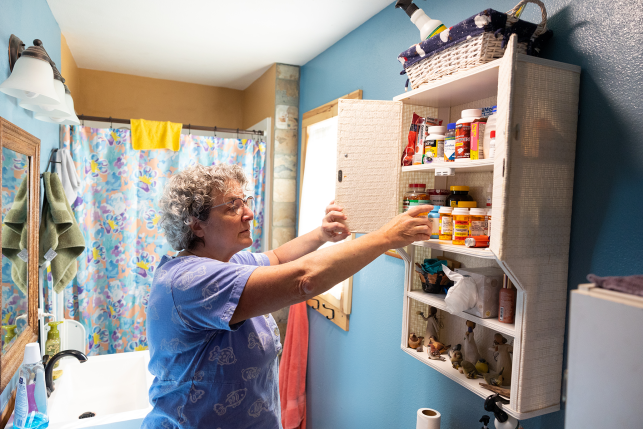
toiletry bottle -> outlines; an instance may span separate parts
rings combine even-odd
[[[447,126],[447,131],[445,135],[444,146],[444,162],[455,162],[455,137],[456,123],[449,123]]]
[[[468,161],[472,158],[470,157],[471,139],[471,130],[473,121],[481,118],[482,113],[481,109],[466,109],[462,111],[462,118],[456,122],[455,145],[455,158],[456,162],[461,161]]]
[[[483,145],[484,159],[493,158],[489,155],[490,153],[490,148],[491,132],[496,130],[496,124],[498,115],[497,112],[497,106],[493,105],[492,108],[492,113],[487,119],[486,127],[485,127],[483,139]]]
[[[498,321],[504,323],[512,324],[515,320],[516,299],[517,295],[517,290],[508,284],[500,290],[499,295],[499,308]]]
[[[45,344],[45,353],[51,357],[55,355],[60,352],[60,346],[61,348],[60,339],[60,334],[58,330],[58,326],[64,321],[59,321],[57,322],[48,322],[50,329],[47,335],[47,340]],[[54,368],[57,368],[59,366],[59,362],[55,362]]]
[[[402,8],[407,14],[420,31],[421,35],[421,40],[425,40],[438,34],[447,29],[441,21],[435,19],[431,19],[426,13],[412,2],[412,0],[397,0],[395,7],[398,8]]]
[[[428,153],[433,160],[439,162],[443,162],[444,158],[444,142],[446,130],[446,127],[440,126],[432,126],[428,128],[429,135],[427,137],[427,144],[425,147],[425,153]]]
[[[441,207],[436,205],[433,209],[428,216],[430,222],[431,228],[431,232],[430,239],[439,239],[439,227],[440,223],[439,220],[440,216],[439,212]]]
[[[25,346],[23,362],[20,368],[16,396],[14,415],[13,428],[18,429],[30,428],[34,429],[39,428],[47,428],[49,421],[47,410],[47,394],[45,380],[45,371],[41,360],[39,343],[30,343]]]
[[[2,329],[4,329],[6,333],[5,334],[3,341],[3,346],[9,344],[16,335],[16,329],[17,325],[2,325]]]

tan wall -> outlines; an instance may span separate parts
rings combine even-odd
[[[275,103],[276,65],[274,64],[260,77],[243,91],[239,90],[109,72],[78,68],[65,39],[61,34],[61,70],[74,99],[76,113],[93,116],[178,122],[203,126],[214,126],[245,129],[261,121],[267,117],[271,117],[274,125]]]
[[[71,92],[74,102],[74,107],[77,113],[78,112],[82,111],[82,94],[80,78],[80,71],[67,44],[66,40],[63,34],[61,34],[61,58],[60,71],[66,81],[65,82]]]
[[[248,128],[268,117],[273,118],[272,122],[274,125],[275,103],[276,64],[273,64],[266,72],[243,91],[243,108],[244,114],[243,127]]]
[[[243,114],[242,91],[225,88],[202,85],[85,69],[80,69],[82,85],[82,100],[84,111],[78,112],[86,115],[175,122],[205,126],[216,126],[234,128],[243,128]]]

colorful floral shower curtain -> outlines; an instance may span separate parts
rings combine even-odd
[[[5,340],[10,338],[12,327],[18,327],[13,332],[17,337],[27,324],[27,318],[22,316],[27,315],[28,300],[26,295],[16,284],[12,277],[12,264],[8,257],[1,256],[2,282],[2,346],[5,347]],[[29,166],[29,157],[2,146],[2,196],[1,215],[3,224],[6,215],[12,208],[18,190],[24,180],[28,180]]]
[[[86,327],[88,355],[94,355],[147,349],[146,327],[146,307],[155,268],[163,254],[176,254],[167,243],[158,226],[160,215],[158,203],[167,180],[173,175],[193,164],[212,165],[221,163],[238,164],[244,169],[249,180],[248,194],[252,194],[256,202],[253,232],[254,241],[250,251],[260,251],[263,224],[266,150],[265,143],[259,141],[182,135],[180,152],[167,150],[137,151],[132,149],[129,129],[100,129],[85,127],[64,127],[63,147],[70,149],[82,182],[76,201],[72,205],[86,242],[86,251],[79,258],[78,276],[65,290],[65,316],[79,321]]]

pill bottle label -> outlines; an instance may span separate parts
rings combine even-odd
[[[430,223],[429,224],[431,228],[431,238],[438,238],[439,236],[439,231],[440,223],[439,218],[429,218]]]
[[[487,221],[471,221],[470,230],[470,235],[472,236],[476,236],[487,235],[488,229],[488,225]]]
[[[425,152],[426,152],[430,153],[432,158],[436,158],[437,156],[437,140],[431,139],[426,141]]]
[[[469,222],[466,220],[454,220],[453,225],[454,223],[453,232],[453,244],[463,244],[469,232]]]
[[[431,200],[431,204],[435,206],[437,205],[441,206],[445,206],[448,195],[442,194],[433,194],[430,196]]]
[[[445,138],[444,143],[444,158],[445,162],[454,162],[455,160],[455,138]]]
[[[451,240],[453,231],[453,220],[451,216],[441,216],[440,221],[439,238],[442,240]]]
[[[455,159],[469,159],[470,157],[471,126],[471,122],[464,122],[456,125],[455,152]]]

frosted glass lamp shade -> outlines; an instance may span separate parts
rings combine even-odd
[[[47,113],[37,113],[33,116],[37,119],[45,122],[56,123],[62,125],[80,125],[80,122],[78,118],[75,113],[73,99],[70,93],[68,91],[65,96],[69,110],[72,113],[68,116],[63,118],[57,117],[52,116]]]
[[[8,95],[21,99],[33,99],[37,97],[40,99],[39,104],[57,104],[60,102],[54,86],[54,74],[50,62],[27,56],[23,54],[15,63],[12,73],[0,86],[0,91]]]
[[[19,106],[21,107],[39,114],[45,114],[52,117],[65,118],[70,116],[70,112],[65,99],[65,86],[60,80],[54,79],[53,82],[57,96],[62,101],[54,104],[43,103],[43,98],[42,94],[31,99],[23,99],[19,101]]]
[[[80,121],[75,113],[73,98],[69,92],[66,92],[65,97],[68,108],[70,112],[70,116],[66,118],[65,122],[64,120],[64,125],[80,125]]]

